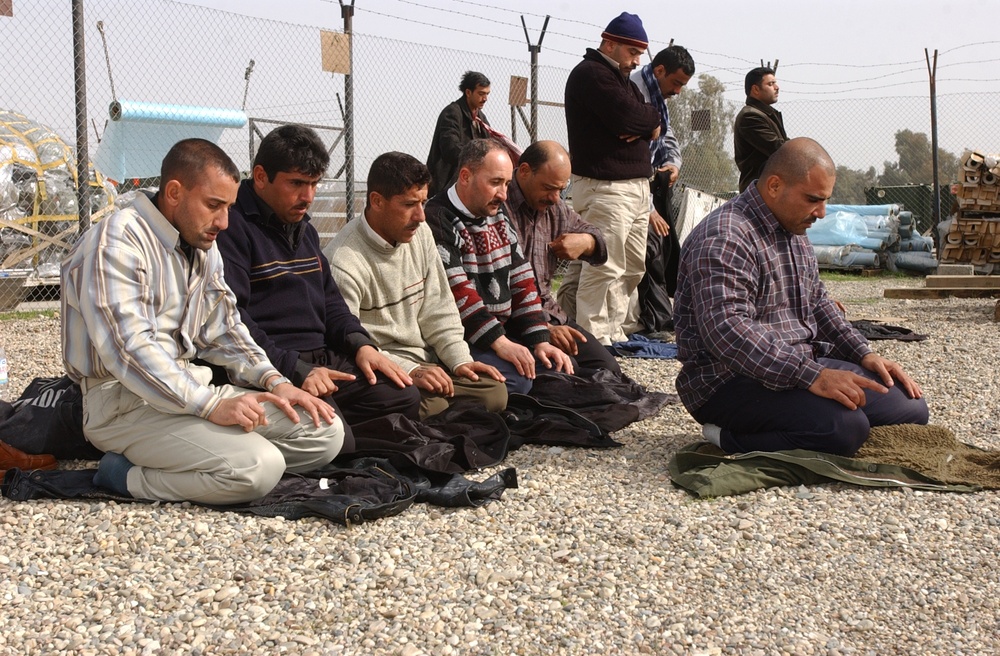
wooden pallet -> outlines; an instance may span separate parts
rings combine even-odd
[[[896,299],[938,299],[951,297],[964,298],[1000,298],[1000,276],[952,275],[930,275],[925,277],[925,288],[888,288],[884,290],[884,297]],[[1000,300],[998,300],[995,308],[994,321],[1000,322]]]

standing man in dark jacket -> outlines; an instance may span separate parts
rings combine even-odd
[[[767,160],[788,138],[784,127],[781,113],[771,106],[778,101],[779,88],[774,70],[768,67],[759,67],[750,71],[745,77],[746,104],[737,115],[734,122],[734,141],[735,161],[740,172],[739,189],[741,193],[759,176]]]
[[[429,189],[429,198],[434,196],[454,183],[457,179],[459,154],[464,145],[475,138],[485,138],[489,136],[482,124],[490,124],[481,110],[490,94],[490,81],[484,74],[473,71],[466,71],[459,85],[464,96],[451,103],[442,110],[437,121],[427,162],[432,177]]]
[[[572,189],[574,209],[589,223],[600,229],[607,243],[609,260],[602,265],[583,264],[580,270],[575,305],[575,321],[604,345],[626,339],[623,330],[630,296],[643,276],[650,203],[649,180],[651,173],[649,142],[660,135],[660,118],[655,107],[645,102],[639,90],[628,78],[638,64],[649,43],[639,16],[624,12],[611,22],[602,34],[599,49],[588,49],[581,63],[572,70],[566,83],[565,100],[569,148],[572,159]],[[558,301],[566,308],[561,295]]]
[[[312,395],[332,401],[347,425],[398,411],[416,420],[420,401],[419,391],[405,372],[382,353],[358,319],[350,311],[334,279],[327,259],[322,253],[316,228],[311,224],[307,212],[330,159],[325,145],[311,128],[287,124],[269,133],[261,142],[253,164],[252,177],[240,183],[236,202],[229,211],[229,227],[217,240],[224,262],[225,280],[234,293],[241,316],[255,341],[262,347],[275,367],[295,384]]]

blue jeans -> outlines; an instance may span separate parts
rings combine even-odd
[[[482,349],[470,344],[471,354],[474,360],[496,367],[506,379],[505,383],[509,393],[528,394],[531,390],[534,381],[520,374],[512,363],[500,358],[492,349]],[[540,368],[544,369],[544,365],[535,358],[536,371]]]

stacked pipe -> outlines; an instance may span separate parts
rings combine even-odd
[[[976,151],[966,150],[963,154],[959,168],[959,186],[957,195],[960,210],[968,212],[984,212],[996,214],[1000,214],[1000,199],[998,199],[998,190],[1000,190],[1000,155],[994,154],[986,154]]]
[[[821,269],[862,269],[883,268],[891,270],[904,269],[925,273],[933,272],[938,264],[933,255],[933,240],[918,233],[912,212],[904,211],[897,205],[844,205],[832,204],[827,206],[826,218],[817,221],[806,233],[814,248]]]
[[[900,243],[900,207],[894,204],[869,206],[832,204],[827,206],[826,217],[817,221],[806,233],[814,248],[821,269],[870,269],[885,268],[888,264],[886,255]]]

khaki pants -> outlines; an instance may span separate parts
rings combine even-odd
[[[604,265],[594,266],[584,263],[580,269],[575,308],[575,321],[605,345],[626,339],[623,327],[628,309],[629,298],[638,285],[645,271],[645,252],[650,209],[649,182],[643,178],[618,181],[597,180],[573,175],[573,208],[587,221],[601,229],[608,247],[608,260]]]
[[[116,380],[98,382],[88,378],[81,385],[84,392],[84,431],[88,440],[102,451],[120,453],[135,465],[128,473],[127,488],[135,498],[175,501],[187,500],[212,504],[244,503],[263,497],[275,486],[284,472],[306,472],[328,464],[339,452],[343,443],[344,429],[338,416],[331,425],[314,426],[310,417],[299,410],[301,422],[295,425],[275,404],[265,403],[268,423],[249,433],[237,426],[219,426],[197,416],[165,413],[151,406]],[[189,364],[188,369],[203,385],[211,381],[211,369]],[[229,385],[217,388],[226,399],[253,391]]]
[[[490,412],[498,412],[506,409],[508,392],[505,384],[479,373],[480,381],[473,381],[469,379],[452,375],[454,390],[454,396],[449,398],[420,389],[421,399],[419,418],[423,420],[430,416],[441,413],[448,408],[450,404],[464,398],[469,398],[477,400]]]

